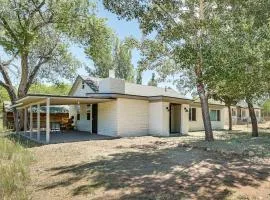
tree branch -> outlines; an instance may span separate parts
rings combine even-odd
[[[45,0],[43,0],[37,7],[34,1],[32,0],[31,0],[35,7],[35,9],[30,13],[29,18],[32,18],[33,17],[35,13],[40,12],[40,10],[45,4]]]
[[[8,85],[2,81],[0,79],[0,86],[4,87],[7,91],[9,89],[9,85]]]
[[[51,55],[57,46],[57,42],[52,49],[51,47],[51,50],[45,55],[41,57],[40,57],[39,61],[35,67],[34,68],[29,77],[26,87],[26,91],[28,91],[30,88],[39,70],[41,66],[49,61],[52,57]]]
[[[20,47],[21,45],[18,39],[7,22],[4,17],[3,18],[0,14],[0,18],[2,22],[4,27],[15,41],[16,41],[17,45],[18,43]]]

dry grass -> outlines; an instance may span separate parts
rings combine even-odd
[[[28,150],[27,150],[18,143],[9,139],[5,136],[1,135],[0,138],[0,195],[0,199],[28,199],[28,193],[26,188],[28,183],[30,182],[29,166],[31,159],[32,159]]]

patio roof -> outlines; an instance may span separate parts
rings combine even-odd
[[[40,104],[41,105],[45,105],[48,98],[50,99],[50,105],[69,105],[86,104],[90,104],[112,101],[116,99],[112,97],[106,97],[102,96],[98,97],[94,97],[74,96],[55,95],[39,94],[28,94],[27,96],[16,101],[16,104],[11,107],[18,107],[18,108],[27,106],[32,105]]]

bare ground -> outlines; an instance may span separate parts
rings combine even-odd
[[[210,151],[187,147],[179,147],[178,144],[182,142],[182,137],[161,138],[146,136],[147,137],[128,138],[124,138],[112,140],[100,140],[72,143],[56,144],[30,148],[36,159],[31,168],[32,183],[29,187],[33,199],[105,199],[158,199],[162,200],[169,199],[270,199],[270,158],[264,158],[250,159],[246,157],[236,156],[226,156]]]

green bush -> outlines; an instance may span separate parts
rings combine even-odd
[[[32,159],[30,153],[18,143],[16,142],[0,136],[0,199],[28,199],[28,193],[26,188],[30,180],[29,171],[29,165]]]

